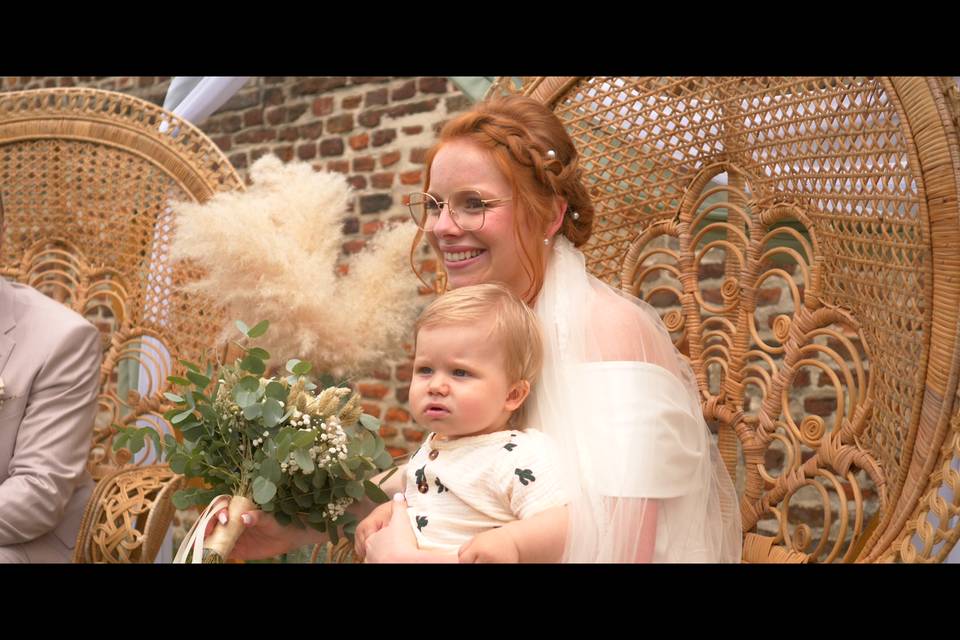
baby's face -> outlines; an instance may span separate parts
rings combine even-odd
[[[452,438],[496,432],[504,428],[514,407],[509,397],[512,386],[508,381],[504,371],[504,358],[501,345],[490,338],[491,319],[468,325],[437,326],[421,329],[418,335],[413,374],[409,395],[411,411],[417,423],[426,429]]]

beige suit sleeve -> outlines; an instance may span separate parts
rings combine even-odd
[[[31,385],[25,411],[16,438],[16,446],[9,468],[9,476],[0,486],[0,546],[23,543],[52,531],[58,524],[78,482],[83,476],[88,454],[96,407],[101,356],[100,335],[96,328],[87,323],[73,324],[51,349]]]

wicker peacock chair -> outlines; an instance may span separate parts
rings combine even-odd
[[[700,383],[705,416],[715,429],[728,470],[736,479],[745,534],[744,561],[806,562],[810,561],[915,562],[943,561],[960,536],[960,405],[957,388],[960,371],[960,146],[960,93],[953,78],[598,78],[499,78],[490,92],[525,93],[549,105],[562,120],[583,155],[583,169],[599,203],[593,237],[584,248],[589,268],[600,278],[651,301],[658,307],[679,348],[688,356]]]
[[[86,511],[73,558],[79,562],[153,562],[174,513],[170,497],[183,481],[165,465],[149,464],[157,458],[149,446],[134,460],[126,449],[113,453],[111,423],[151,425],[168,432],[162,413],[170,407],[163,394],[168,388],[167,375],[184,375],[178,358],[200,362],[224,320],[207,300],[181,294],[177,286],[196,277],[195,268],[169,265],[170,199],[204,201],[219,191],[244,188],[241,179],[217,147],[199,130],[149,102],[118,93],[85,89],[51,89],[0,94],[0,187],[6,210],[6,229],[0,261],[0,274],[35,287],[97,322],[104,334],[104,360],[101,372],[100,404],[88,467],[97,484]],[[179,131],[161,134],[158,127],[165,118],[179,125]]]

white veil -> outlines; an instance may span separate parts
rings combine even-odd
[[[739,562],[741,553],[741,526],[735,491],[702,416],[698,388],[691,369],[676,350],[656,311],[644,302],[615,290],[586,273],[584,256],[559,234],[548,262],[544,284],[533,308],[543,324],[545,353],[543,376],[533,390],[528,423],[551,435],[558,444],[571,503],[564,562]]]

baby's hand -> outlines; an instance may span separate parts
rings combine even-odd
[[[459,563],[518,563],[520,555],[517,547],[511,535],[502,526],[479,534],[460,548],[459,553]]]
[[[393,499],[378,506],[365,518],[360,523],[357,527],[354,537],[355,543],[355,554],[358,559],[362,561],[365,557],[366,549],[365,542],[370,536],[389,524],[392,516],[393,504]]]

